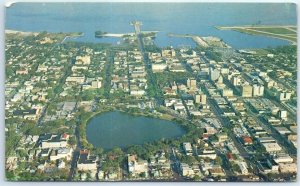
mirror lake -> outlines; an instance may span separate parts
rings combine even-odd
[[[136,145],[143,144],[147,142],[151,142],[162,139],[171,139],[179,137],[185,134],[185,130],[181,126],[174,122],[160,119],[142,116],[135,116],[121,112],[117,111],[113,111],[97,115],[88,121],[86,131],[87,135],[87,139],[89,143],[93,144],[94,147],[100,147],[106,150],[111,149],[117,147],[123,148],[132,145]]]

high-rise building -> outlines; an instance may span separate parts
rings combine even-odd
[[[241,80],[240,79],[238,76],[232,76],[231,81],[231,83],[235,86],[241,85],[240,84]]]
[[[102,84],[101,81],[95,80],[97,81],[92,81],[91,85],[93,89],[94,88],[101,88]]]
[[[194,96],[195,102],[196,103],[200,104],[205,105],[207,101],[207,99],[206,95],[202,93],[203,94],[197,94]]]
[[[287,111],[283,110],[280,110],[278,113],[279,118],[285,120],[287,120]]]
[[[91,60],[90,56],[77,56],[76,59],[76,63],[74,64],[82,64],[86,65],[90,64]]]
[[[220,75],[220,71],[216,69],[210,69],[210,80],[214,81],[218,80],[218,79]]]
[[[197,84],[195,79],[191,79],[190,84],[192,89],[193,88],[197,88]]]
[[[222,90],[222,96],[225,97],[229,97],[233,96],[233,90],[228,88],[226,88]]]
[[[279,91],[277,94],[278,99],[281,101],[285,101],[291,99],[291,92],[283,92]]]
[[[196,81],[195,79],[188,79],[187,82],[187,87],[190,88],[197,88]]]
[[[174,49],[169,49],[171,50],[164,49],[166,50],[162,50],[162,57],[175,57],[176,55],[176,53]]]
[[[265,86],[261,85],[254,84],[252,88],[253,88],[253,96],[263,96],[264,94],[264,87]]]
[[[189,77],[187,80],[187,87],[191,87],[191,83]]]
[[[243,85],[242,88],[242,97],[252,97],[252,89],[253,89],[251,85]]]
[[[265,86],[266,84],[267,88],[270,88],[275,86],[278,84],[273,80],[269,79],[265,81]]]
[[[175,82],[176,81],[174,81],[171,88],[173,89],[171,90],[177,90],[177,86]]]
[[[218,84],[222,84],[223,82],[223,77],[224,76],[220,75],[217,81]]]
[[[227,68],[222,67],[224,68],[221,68],[221,74],[229,74],[229,68],[225,67]]]

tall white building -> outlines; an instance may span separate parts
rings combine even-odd
[[[220,75],[220,71],[216,69],[212,69],[211,67],[210,72],[210,80],[214,81],[218,80],[218,79]]]
[[[285,101],[291,99],[291,92],[279,92],[278,91],[277,96],[280,101]]]
[[[264,94],[264,86],[260,85],[254,84],[252,88],[253,92],[253,96],[255,97],[256,96],[263,96]]]
[[[287,111],[283,110],[280,110],[278,113],[280,119],[287,120]]]
[[[203,94],[197,94],[194,96],[195,102],[196,103],[200,104],[205,105],[207,101],[207,99],[206,95],[202,93]]]
[[[237,86],[241,84],[241,79],[237,76],[232,76],[231,81],[231,83],[235,86]]]

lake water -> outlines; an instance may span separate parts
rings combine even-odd
[[[180,126],[174,122],[153,118],[146,117],[142,116],[134,116],[121,112],[115,111],[101,114],[94,117],[88,122],[86,132],[87,136],[87,140],[96,147],[101,147],[105,149],[111,149],[115,147],[125,147],[130,145],[141,144],[148,142],[154,142],[152,141],[163,139],[161,138],[167,139],[179,137],[185,134],[185,130]]]
[[[270,24],[283,25],[290,24],[297,25],[296,7],[294,4],[256,3],[243,3],[241,4],[219,3],[119,3],[16,3],[6,10],[6,29],[25,31],[71,32],[84,32],[84,36],[77,39],[75,41],[94,42],[107,42],[116,44],[119,39],[113,38],[106,38],[100,39],[94,37],[94,32],[98,30],[114,33],[126,33],[135,31],[129,23],[134,20],[143,21],[142,30],[160,31],[156,40],[157,45],[162,46],[195,45],[191,39],[167,37],[167,33],[186,34],[194,34],[202,36],[214,36],[222,38],[227,43],[235,48],[261,48],[273,46],[285,45],[289,43],[286,41],[260,36],[254,36],[232,31],[222,31],[218,30],[213,26],[226,26],[259,24]]]

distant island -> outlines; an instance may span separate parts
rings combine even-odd
[[[95,33],[95,37],[102,38],[103,36],[104,35],[108,33],[106,32],[100,31],[96,31]]]

